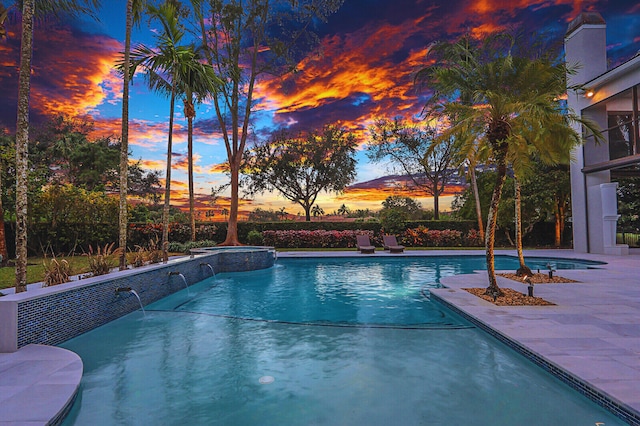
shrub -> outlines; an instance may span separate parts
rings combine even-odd
[[[46,258],[43,262],[44,270],[45,270],[43,287],[51,286],[60,284],[65,283],[70,281],[71,267],[68,261],[64,260],[58,261],[54,255],[50,262],[46,262]]]
[[[247,240],[250,245],[261,245],[264,243],[262,233],[256,230],[251,230],[247,235]]]
[[[348,248],[355,247],[356,239],[356,235],[365,234],[373,239],[373,232],[360,230],[332,231],[318,230],[313,231],[300,230],[296,231],[262,231],[263,242],[265,245],[283,248]]]
[[[168,252],[178,253],[182,253],[189,254],[191,249],[197,248],[210,247],[216,246],[216,242],[209,240],[203,240],[199,241],[189,241],[184,243],[174,242],[169,243]]]
[[[392,234],[399,234],[405,230],[405,222],[408,218],[408,214],[404,210],[394,208],[383,210],[380,214],[380,222],[384,230],[384,232]]]
[[[147,260],[147,251],[142,246],[136,245],[135,250],[130,252],[127,256],[127,263],[135,267],[140,267],[145,265]]]
[[[110,272],[118,263],[118,258],[122,252],[121,248],[114,249],[115,242],[114,243],[106,244],[102,247],[98,246],[95,254],[93,253],[93,249],[90,245],[89,248],[88,261],[92,276],[104,275]]]
[[[465,246],[474,247],[484,246],[484,241],[481,239],[479,231],[475,229],[470,229],[472,230],[469,230],[465,237]]]
[[[423,226],[418,226],[417,228],[407,229],[401,237],[403,244],[416,247],[451,247],[462,246],[462,232],[455,230],[431,230]]]
[[[162,251],[160,248],[160,241],[158,236],[154,236],[156,237],[152,239],[148,242],[148,248],[146,253],[147,261],[151,264],[159,263],[162,259],[163,255]]]

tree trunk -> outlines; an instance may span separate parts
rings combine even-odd
[[[471,167],[470,165],[470,169],[472,184],[472,191],[474,196],[476,213],[477,217],[479,235],[481,240],[485,240],[485,235],[483,223],[481,207],[479,193],[477,185],[477,181],[475,171],[475,166]]]
[[[434,214],[434,220],[439,220],[439,194],[437,182],[435,185],[434,183],[433,194]]]
[[[497,165],[497,176],[491,201],[488,214],[486,238],[485,237],[486,256],[487,270],[489,281],[489,285],[485,293],[492,296],[500,296],[504,294],[498,286],[495,270],[495,258],[494,254],[495,236],[497,225],[498,208],[501,197],[502,190],[506,176],[506,164],[504,158]]]
[[[16,133],[16,268],[15,293],[26,291],[27,248],[27,230],[28,156],[29,108],[31,64],[33,41],[33,26],[34,0],[23,0],[22,23],[21,58],[19,77],[18,107]]]
[[[172,139],[174,115],[175,99],[175,83],[172,83],[172,89],[170,103],[169,132],[168,130],[167,162],[166,169],[165,195],[163,213],[162,252],[163,250],[163,263],[168,263],[168,247],[169,243],[168,239],[169,225],[170,197],[171,170],[172,154]]]
[[[124,270],[128,267],[126,263],[128,213],[127,202],[128,180],[128,143],[129,87],[130,78],[129,74],[131,34],[133,17],[133,0],[127,0],[126,9],[126,20],[125,43],[123,71],[124,74],[123,85],[122,116],[120,168],[119,207],[119,246],[121,250],[119,262],[119,270]]]
[[[522,238],[522,229],[521,206],[521,187],[518,179],[514,177],[514,182],[515,194],[514,198],[515,204],[515,233],[517,254],[519,261],[519,267],[516,272],[516,276],[524,276],[526,275],[531,276],[532,272],[530,268],[526,266],[523,253]]]
[[[0,172],[0,255],[3,259],[0,259],[0,266],[5,266],[8,260],[8,252],[6,242],[5,226],[4,217],[4,213],[2,203],[2,195],[3,191],[2,180],[2,175]]]
[[[194,184],[193,161],[193,120],[195,112],[191,99],[185,98],[185,115],[187,116],[188,124],[188,176],[189,198],[190,223],[191,231],[191,241],[196,242],[195,210],[194,201]],[[190,93],[188,96],[191,97]]]
[[[565,218],[565,213],[564,202],[556,199],[556,205],[554,214],[555,222],[555,237],[554,241],[555,247],[560,247],[562,244],[562,240],[564,232]]]
[[[230,161],[231,183],[231,194],[229,218],[226,238],[224,242],[219,245],[224,246],[237,246],[241,245],[238,239],[238,230],[237,226],[238,218],[239,196],[239,176],[240,162],[238,158],[233,158],[233,161]]]

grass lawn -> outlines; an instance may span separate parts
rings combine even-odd
[[[28,259],[27,270],[27,284],[43,281],[45,272],[43,262],[45,259],[40,257],[40,258],[33,257]],[[89,273],[90,269],[88,263],[88,258],[85,256],[74,256],[70,257],[58,257],[57,260],[60,261],[63,259],[67,260],[71,266],[71,270],[73,275]],[[0,268],[0,289],[7,288],[15,286],[15,267],[9,266]],[[47,258],[46,261],[49,262],[51,258]]]

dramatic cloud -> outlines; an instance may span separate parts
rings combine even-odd
[[[45,27],[37,26],[35,30],[32,75],[31,98],[30,106],[35,119],[47,115],[63,114],[68,116],[91,115],[100,114],[96,108],[106,102],[116,101],[121,90],[121,81],[112,68],[122,47],[120,42],[104,36],[83,34],[65,26],[46,25]],[[5,71],[1,75],[0,96],[3,100],[0,112],[0,118],[7,127],[11,128],[15,127],[15,110],[17,102],[18,55],[20,42],[19,32],[14,28],[10,31],[6,46],[0,45]],[[13,110],[14,114],[4,114],[7,109]],[[13,115],[13,120],[6,120]]]
[[[293,132],[320,129],[324,124],[337,123],[355,134],[362,146],[368,139],[368,128],[376,118],[401,116],[418,120],[429,89],[415,87],[413,79],[416,71],[427,65],[426,48],[435,41],[452,39],[468,32],[478,39],[493,31],[517,30],[526,34],[534,33],[557,43],[559,49],[569,22],[581,11],[600,11],[608,23],[608,51],[612,65],[616,65],[636,54],[639,42],[640,8],[638,2],[619,0],[350,0],[325,23],[317,24],[321,43],[319,49],[298,63],[296,72],[280,78],[271,77],[258,81],[256,88],[257,111],[253,114],[252,137],[264,139],[276,128],[287,127]],[[115,0],[101,11],[102,27],[92,25],[91,31],[103,31],[103,35],[76,29],[87,24],[76,22],[72,25],[38,24],[35,33],[32,80],[31,121],[36,124],[51,115],[89,116],[95,120],[94,137],[120,137],[121,119],[122,81],[112,68],[122,50],[121,33],[122,17],[111,11],[124,0]],[[143,169],[165,172],[169,106],[167,99],[148,90],[143,78],[139,75],[134,78],[130,102],[129,143],[133,159],[141,159]],[[227,156],[219,124],[211,103],[199,107],[194,126],[196,205],[201,212],[212,210],[217,220],[222,218],[221,210],[229,205],[226,193],[214,206],[209,205],[210,188],[228,182],[224,163]],[[322,194],[318,202],[328,212],[344,203],[353,208],[380,208],[380,202],[390,195],[418,196],[406,191],[396,177],[384,177],[385,165],[371,165],[359,151],[358,177],[365,181],[351,186],[340,196]],[[9,21],[8,38],[0,44],[0,131],[13,132],[15,126],[20,40],[19,19]],[[173,143],[172,203],[183,208],[188,205],[186,152],[187,126],[182,110],[182,100],[177,98]],[[255,207],[295,209],[291,204],[274,194],[266,194],[253,200],[241,200],[241,217]],[[134,36],[151,45],[152,34],[144,23]],[[421,198],[424,207],[430,206],[426,198]]]

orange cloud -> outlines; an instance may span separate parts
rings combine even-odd
[[[507,13],[511,15],[518,10],[529,8],[537,9],[554,6],[570,6],[572,10],[573,15],[586,10],[593,6],[597,2],[586,0],[539,0],[535,1],[529,0],[474,0],[469,2],[466,11],[469,13],[475,13],[483,15],[494,15],[497,13]]]
[[[385,24],[378,26],[368,26],[358,32],[328,37],[323,40],[320,54],[306,58],[297,67],[298,72],[287,76],[283,80],[275,78],[259,82],[257,92],[261,98],[261,108],[274,110],[279,114],[316,108],[341,99],[345,99],[354,94],[360,94],[375,102],[385,103],[389,99],[410,105],[415,105],[415,94],[408,94],[407,84],[412,82],[409,77],[414,70],[410,62],[395,63],[384,56],[400,51],[407,39],[419,31],[420,23],[429,17],[425,15],[412,21],[404,22],[397,25]],[[404,84],[397,83],[404,78]]]
[[[47,114],[64,114],[68,116],[84,115],[94,111],[96,107],[112,98],[113,94],[121,91],[121,80],[116,74],[113,68],[122,47],[118,41],[102,36],[95,36],[80,38],[74,36],[71,29],[63,28],[52,31],[44,31],[36,32],[36,39],[34,45],[32,106]]]

